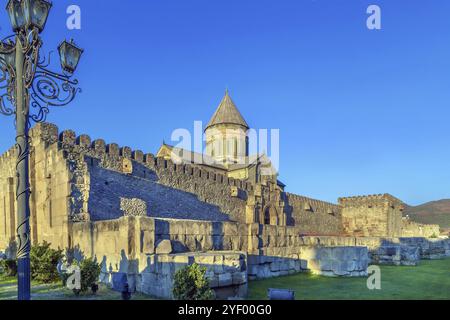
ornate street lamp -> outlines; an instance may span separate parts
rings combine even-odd
[[[73,73],[76,69],[82,54],[84,51],[75,45],[73,39],[69,42],[65,41],[61,43],[58,49],[60,55],[61,65],[64,70],[69,73]]]
[[[71,76],[77,66],[83,51],[72,42],[65,41],[59,46],[59,50],[63,72],[57,73],[49,70],[50,58],[46,61],[41,55],[40,51],[42,44],[40,34],[44,29],[52,4],[47,0],[9,0],[6,8],[9,16],[14,34],[0,41],[0,113],[10,116],[15,114],[17,138],[16,143],[18,154],[16,170],[17,174],[17,187],[16,191],[17,209],[17,230],[18,296],[18,300],[30,300],[30,232],[29,219],[30,215],[29,158],[29,129],[32,122],[41,122],[45,120],[51,106],[64,106],[71,102],[80,90],[77,86],[78,80],[71,80]]]

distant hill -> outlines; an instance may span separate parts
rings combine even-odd
[[[441,228],[446,229],[450,229],[450,199],[445,199],[443,200],[433,201],[417,206],[408,206],[405,208],[404,215],[409,215],[410,219],[415,222],[427,224],[439,224]]]

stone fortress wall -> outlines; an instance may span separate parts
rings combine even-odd
[[[92,256],[101,261],[104,280],[109,283],[113,274],[126,274],[132,288],[161,297],[168,297],[166,292],[158,292],[150,279],[164,283],[170,278],[168,270],[174,270],[179,255],[183,265],[199,256],[198,261],[213,261],[212,265],[205,262],[213,281],[222,291],[233,284],[241,293],[243,267],[224,273],[218,272],[227,252],[240,253],[238,261],[244,260],[248,279],[271,277],[309,270],[318,274],[331,275],[360,276],[366,274],[367,264],[372,261],[396,264],[407,264],[420,258],[450,255],[447,241],[436,243],[426,240],[406,243],[402,240],[381,240],[402,237],[428,237],[440,234],[438,226],[423,226],[401,218],[402,202],[388,195],[340,199],[339,205],[332,204],[284,192],[269,184],[255,184],[231,178],[212,170],[190,164],[176,165],[171,161],[112,143],[107,145],[102,139],[92,141],[88,135],[77,136],[73,131],[67,130],[60,133],[55,125],[42,123],[31,130],[32,149],[30,159],[31,193],[31,229],[32,243],[50,242],[54,247],[70,248],[79,256]],[[7,248],[15,235],[15,150],[11,149],[0,157],[0,249]],[[202,258],[202,253],[208,252],[223,258]],[[162,243],[170,243],[170,250],[161,250]]]
[[[401,201],[389,195],[373,195],[369,196],[357,197],[340,198],[339,202],[342,208],[342,212],[343,226],[346,233],[355,234],[362,236],[387,236],[392,237],[401,236],[402,232],[402,213],[404,206]]]
[[[289,193],[285,193],[289,204],[292,208],[292,221],[291,225],[301,226],[301,232],[305,234],[320,234],[337,235],[342,234],[343,230],[341,211],[339,206],[334,204]]]
[[[381,194],[377,195],[361,196],[342,198],[339,199],[339,204],[341,209],[342,223],[344,234],[357,236],[370,237],[437,237],[440,233],[439,225],[425,225],[413,222],[407,219],[403,218],[402,214],[404,210],[404,203],[400,200],[388,194]]]

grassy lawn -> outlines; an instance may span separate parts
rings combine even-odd
[[[366,278],[333,278],[317,276],[305,273],[289,276],[249,282],[249,299],[267,299],[267,288],[282,288],[295,290],[297,299],[350,299],[354,300],[363,299],[450,299],[450,258],[445,260],[423,261],[416,267],[381,266],[381,290],[368,290],[366,284]],[[90,294],[75,296],[73,292],[63,287],[60,283],[50,284],[44,284],[32,283],[32,300],[121,300],[121,294],[113,291],[104,286],[100,286],[99,292],[95,295]],[[0,276],[0,300],[16,299],[17,291],[16,278],[6,278]],[[133,294],[132,300],[143,300],[151,298],[140,294]]]
[[[44,284],[32,283],[32,299],[35,300],[121,300],[121,294],[109,289],[105,286],[101,285],[96,295],[90,294],[80,294],[79,296],[75,296],[73,292],[62,286],[61,283],[49,284]],[[13,300],[17,299],[17,278],[9,278],[0,276],[0,300]],[[139,300],[150,299],[149,297],[139,294],[133,294],[132,300]]]
[[[249,283],[249,299],[267,299],[267,288],[281,288],[295,290],[296,295],[296,299],[314,300],[345,299],[358,300],[365,299],[386,299],[390,300],[401,299],[408,299],[412,300],[425,299],[450,299],[450,258],[445,260],[421,261],[420,265],[415,267],[385,266],[381,266],[381,290],[368,290],[366,284],[366,278],[331,278],[312,275],[306,273],[266,280],[254,281]]]

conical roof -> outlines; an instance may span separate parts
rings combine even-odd
[[[206,127],[205,130],[213,126],[221,124],[233,124],[242,126],[249,130],[249,127],[229,95],[228,89],[214,114],[209,122]]]

